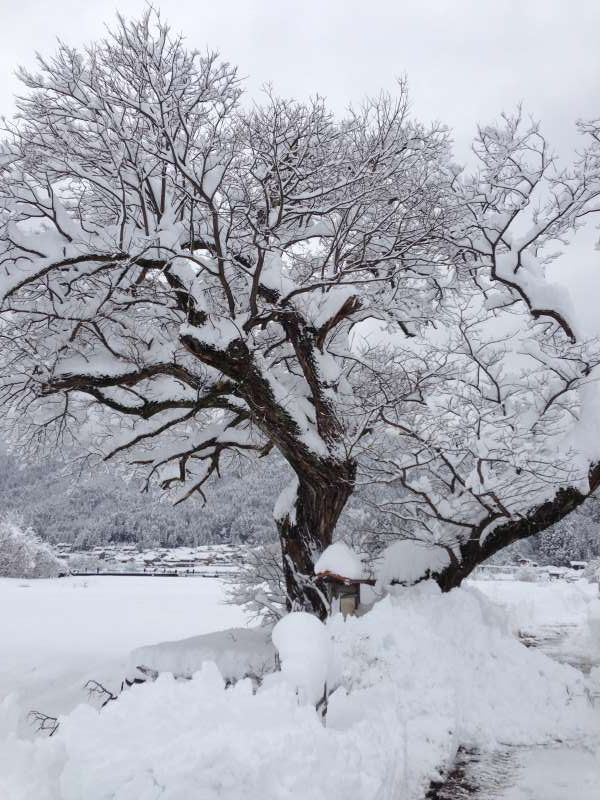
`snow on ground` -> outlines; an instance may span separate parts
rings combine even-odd
[[[577,663],[584,668],[600,663],[600,594],[598,585],[582,580],[575,582],[558,581],[544,582],[530,582],[498,580],[485,580],[471,582],[492,601],[501,606],[512,632],[534,642],[542,643],[542,649],[559,660]]]
[[[534,582],[514,580],[478,580],[469,582],[493,601],[501,605],[508,613],[512,624],[523,630],[538,626],[580,624],[594,606],[594,601],[600,598],[598,585],[582,580],[575,582],[560,581]]]
[[[598,800],[600,780],[600,742],[584,742],[580,747],[567,748],[563,747],[535,748],[519,754],[516,758],[517,763],[512,785],[496,796],[495,800]]]
[[[167,639],[179,638],[245,624],[244,614],[236,607],[223,604],[223,589],[220,581],[214,579],[154,577],[110,577],[106,576],[47,580],[0,579],[0,701],[10,694],[15,694],[19,709],[19,730],[25,734],[29,728],[25,715],[34,708],[50,715],[66,712],[85,699],[82,686],[89,677],[104,681],[113,689],[117,688],[126,672],[129,652],[134,648]]]
[[[5,741],[0,730],[0,797],[23,800],[187,800],[195,796],[204,800],[284,800],[352,797],[361,800],[417,800],[439,768],[451,762],[459,744],[491,749],[507,745],[537,746],[562,741],[599,740],[599,712],[590,705],[581,673],[519,643],[510,631],[505,615],[478,590],[493,594],[495,590],[485,582],[442,596],[432,583],[398,591],[361,618],[333,617],[324,629],[331,643],[327,673],[331,692],[325,726],[317,710],[296,693],[305,677],[293,668],[281,679],[266,680],[257,692],[247,679],[228,689],[216,666],[207,661],[191,680],[176,680],[168,674],[127,691],[100,711],[85,703],[63,716],[55,737],[24,740],[10,731],[11,702],[5,701]],[[194,631],[215,612],[214,595],[202,614],[200,597],[186,599],[196,607],[187,611],[189,623],[196,612]],[[509,601],[526,598],[536,585],[523,584]],[[18,633],[24,650],[29,637],[41,634],[39,622],[36,630]],[[285,656],[293,661],[299,655],[284,636]],[[165,620],[162,599],[157,595],[150,606]],[[570,588],[555,606],[571,608]],[[54,630],[64,638],[73,632],[55,623]],[[158,592],[162,579],[142,579]],[[84,643],[94,634],[79,627]],[[510,796],[510,800],[534,797],[526,794]],[[157,633],[146,618],[146,632]],[[555,796],[561,800],[575,800],[573,795]],[[102,618],[102,606],[95,605],[95,613]],[[167,625],[169,640],[177,634]],[[88,616],[90,630],[96,621]]]
[[[559,581],[537,583],[501,580],[472,582],[480,590],[501,607],[513,632],[520,635],[545,653],[564,663],[576,664],[580,669],[592,671],[586,686],[597,717],[600,712],[600,668],[594,665],[600,664],[600,599],[598,586],[582,580],[574,583]],[[504,790],[488,795],[499,800],[597,800],[600,781],[600,738],[596,729],[590,729],[582,737],[559,741],[540,746],[511,749],[510,769]]]

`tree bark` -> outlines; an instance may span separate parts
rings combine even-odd
[[[497,525],[482,541],[482,535],[487,527],[495,522],[494,518],[487,518],[474,528],[471,537],[460,546],[460,558],[452,555],[450,564],[442,571],[432,576],[438,583],[442,591],[446,592],[459,586],[466,577],[478,566],[489,557],[512,543],[542,532],[561,520],[583,503],[600,485],[600,463],[592,466],[589,473],[589,491],[585,493],[574,487],[561,488],[552,499],[531,510],[526,516],[507,521]]]
[[[330,611],[324,583],[314,576],[314,564],[323,550],[331,544],[334,531],[341,513],[353,490],[356,467],[353,462],[330,462],[323,463],[317,472],[296,472],[298,482],[295,497],[289,508],[276,521],[281,544],[288,610],[304,610],[313,613],[324,621]]]

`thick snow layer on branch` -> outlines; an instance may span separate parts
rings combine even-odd
[[[345,542],[339,541],[326,548],[317,561],[314,568],[315,574],[323,572],[330,572],[347,578],[358,579],[364,577],[364,566],[358,555]]]
[[[318,328],[325,324],[335,317],[340,311],[346,302],[357,294],[355,286],[334,286],[323,294],[314,293],[311,298],[312,302],[316,309],[312,316],[313,324]]]
[[[234,341],[240,337],[240,329],[236,323],[224,317],[211,316],[208,320],[202,327],[198,327],[188,324],[183,324],[180,328],[180,335],[183,337],[191,337],[207,345],[216,349],[224,350]]]
[[[510,635],[497,609],[475,589],[462,589],[443,596],[431,582],[385,599],[364,617],[345,621],[338,615],[323,626],[315,620],[306,623],[297,613],[276,634],[284,663],[294,663],[297,636],[308,647],[307,637],[330,639],[337,670],[336,686],[332,681],[326,727],[313,707],[299,702],[295,687],[282,680],[266,683],[254,693],[249,679],[228,688],[214,664],[206,662],[191,680],[175,680],[169,674],[127,691],[100,711],[83,704],[63,719],[54,737],[25,741],[6,733],[0,741],[0,796],[18,800],[41,797],[45,800],[131,800],[159,798],[217,800],[304,799],[309,786],[311,800],[347,797],[374,800],[389,797],[419,800],[440,768],[451,763],[459,744],[494,749],[500,742],[538,746],[555,738],[592,737],[600,733],[600,719],[586,698],[584,680],[579,672],[526,647]],[[1,708],[9,722],[10,698]]]
[[[268,251],[264,257],[264,264],[260,276],[260,281],[261,285],[268,289],[275,291],[283,298],[298,288],[294,281],[289,277],[282,258],[279,254]]]
[[[276,523],[282,521],[288,516],[293,525],[296,520],[296,511],[295,506],[297,498],[298,486],[298,480],[295,476],[290,483],[282,490],[275,504],[273,511],[273,517]]]
[[[395,542],[386,548],[377,569],[377,586],[379,590],[393,582],[398,582],[404,584],[412,584],[426,577],[431,573],[442,569],[450,563],[450,557],[446,549],[436,545],[420,541],[407,539]]]

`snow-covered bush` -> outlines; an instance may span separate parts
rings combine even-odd
[[[388,546],[383,552],[376,567],[377,590],[382,591],[389,585],[394,583],[407,586],[415,584],[427,578],[434,572],[442,569],[448,564],[450,559],[447,549],[440,546],[417,540],[402,539]]]
[[[317,704],[327,690],[327,683],[332,673],[333,649],[331,635],[326,626],[316,617],[305,612],[297,612],[289,614],[277,623],[272,634],[272,641],[279,655],[281,669],[279,673],[273,673],[265,679],[265,687],[274,686],[282,682],[291,687],[296,694],[300,703]]]
[[[600,583],[600,557],[589,562],[585,568],[583,572],[583,577],[588,579],[591,582]]]
[[[5,518],[0,521],[0,576],[6,577],[29,578],[39,578],[56,577],[67,572],[69,568],[53,552],[51,548],[39,538],[31,528],[25,526],[17,519]]]

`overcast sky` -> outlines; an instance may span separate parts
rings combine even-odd
[[[438,119],[453,128],[459,157],[463,158],[477,122],[489,122],[503,110],[512,110],[518,102],[543,123],[544,130],[558,151],[567,157],[578,142],[572,125],[578,117],[600,116],[600,0],[361,0],[210,0],[163,0],[157,4],[173,28],[186,34],[190,47],[217,49],[247,76],[249,92],[257,94],[264,83],[271,82],[278,93],[301,98],[319,92],[338,110],[381,88],[393,89],[396,77],[407,74],[415,113],[424,120]],[[34,52],[52,53],[57,37],[76,45],[103,36],[104,24],[112,22],[117,8],[126,15],[138,15],[146,6],[142,0],[0,0],[0,114],[12,114],[12,97],[18,85],[12,73],[18,64],[32,65]],[[600,300],[600,258],[595,254],[597,279],[595,296]],[[583,255],[586,277],[592,253],[590,246]]]
[[[522,100],[527,109],[540,119],[560,149],[573,144],[572,123],[576,117],[600,114],[600,2],[596,0],[361,0],[211,0],[164,0],[157,5],[174,28],[185,33],[191,47],[218,49],[226,59],[239,65],[253,92],[269,80],[282,95],[305,96],[319,91],[337,108],[383,87],[392,89],[397,75],[408,75],[415,110],[422,118],[446,121],[456,132],[458,143],[466,142],[478,120],[485,122]],[[10,114],[16,83],[13,74],[16,64],[31,64],[34,52],[52,53],[57,36],[77,45],[102,36],[104,24],[112,22],[117,7],[127,15],[136,15],[146,6],[142,0],[51,0],[0,0],[0,83],[0,110]]]

